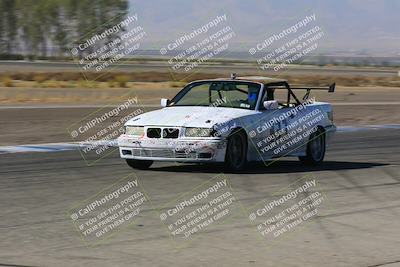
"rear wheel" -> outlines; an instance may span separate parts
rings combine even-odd
[[[317,165],[321,163],[323,161],[325,154],[326,146],[324,129],[318,128],[318,130],[310,135],[308,143],[307,142],[306,156],[300,156],[299,159],[301,162],[310,165]]]
[[[144,170],[149,168],[153,163],[153,161],[147,160],[140,160],[130,159],[126,159],[127,164],[131,167],[135,169],[137,169]]]
[[[245,169],[247,162],[247,137],[244,131],[240,130],[241,131],[236,131],[228,137],[227,147],[226,151],[225,160],[225,166],[227,170],[234,171],[239,171]]]

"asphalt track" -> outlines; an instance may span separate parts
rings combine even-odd
[[[399,148],[400,129],[382,129],[342,132],[337,134],[327,154],[325,163],[319,167],[305,167],[296,160],[287,159],[276,162],[267,167],[262,164],[255,164],[242,174],[226,174],[243,207],[250,207],[259,201],[306,175],[313,173],[327,199],[327,205],[321,207],[316,217],[279,242],[266,242],[260,239],[255,228],[246,216],[236,216],[216,229],[206,230],[184,248],[176,250],[174,245],[153,208],[146,208],[133,225],[120,231],[105,242],[89,248],[82,242],[67,213],[70,208],[112,184],[117,180],[133,172],[115,153],[92,166],[87,166],[78,151],[43,153],[20,153],[0,155],[0,266],[400,266],[400,183]],[[186,192],[221,173],[221,166],[180,165],[157,163],[149,171],[135,171],[156,209]]]

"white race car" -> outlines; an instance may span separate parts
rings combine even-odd
[[[235,171],[243,170],[249,161],[265,161],[285,156],[297,156],[303,162],[309,164],[317,164],[323,161],[325,153],[327,141],[336,128],[333,122],[333,113],[331,104],[320,102],[316,102],[309,98],[310,90],[327,90],[332,93],[335,88],[335,83],[326,88],[296,87],[290,87],[287,81],[263,77],[234,77],[230,78],[203,80],[188,83],[172,100],[161,99],[162,109],[144,113],[129,120],[125,125],[125,133],[118,138],[118,144],[121,158],[125,158],[129,166],[139,169],[148,169],[154,161],[166,161],[200,163],[224,162],[228,170]],[[305,95],[300,101],[295,95],[294,90],[307,90]]]

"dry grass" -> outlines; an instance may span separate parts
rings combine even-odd
[[[93,88],[99,87],[100,83],[106,85],[100,87],[113,88],[123,88],[130,87],[130,83],[145,82],[155,83],[162,82],[169,82],[172,88],[182,87],[186,83],[195,80],[215,78],[221,77],[221,74],[211,73],[194,73],[188,77],[185,73],[172,75],[168,72],[137,72],[133,73],[117,72],[111,72],[102,74],[96,73],[88,73],[84,76],[79,72],[65,72],[43,73],[32,72],[32,73],[9,72],[1,74],[0,78],[3,82],[3,86],[8,87],[13,86],[14,81],[22,81],[33,82],[38,85],[33,87],[38,87],[47,86],[52,87],[57,84],[61,87],[70,87]],[[298,84],[318,86],[324,86],[335,82],[339,86],[363,87],[370,86],[393,87],[400,87],[400,77],[378,77],[356,76],[345,76],[303,75],[286,75],[282,76],[274,76],[278,78],[283,78],[287,80],[292,84]],[[250,73],[246,75],[255,75]]]
[[[83,88],[96,88],[100,87],[99,84],[99,82],[88,80],[78,80],[77,83],[76,83],[78,87]]]

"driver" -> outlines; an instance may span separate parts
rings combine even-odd
[[[258,96],[258,90],[260,90],[256,87],[249,87],[248,92],[248,96],[247,101],[250,106],[253,107],[256,105]]]

